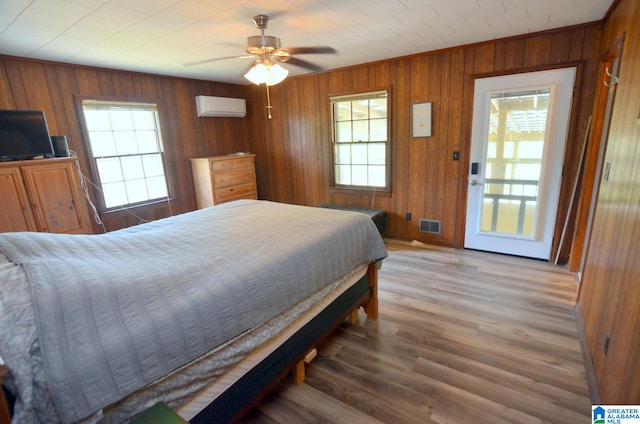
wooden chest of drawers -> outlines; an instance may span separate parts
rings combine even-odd
[[[195,187],[197,205],[199,209],[239,199],[257,199],[257,190],[255,178],[254,154],[245,154],[243,155],[233,155],[198,158],[192,158],[191,163]]]

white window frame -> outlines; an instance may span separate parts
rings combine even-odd
[[[390,192],[390,98],[388,90],[380,90],[369,92],[330,96],[332,123],[332,187],[339,189],[379,191]],[[386,100],[385,116],[372,116],[370,109],[366,117],[356,117],[352,105],[350,111],[351,116],[348,120],[340,116],[338,109],[340,103],[359,102],[367,101],[371,109],[371,100],[376,101],[382,99]],[[354,149],[366,150],[366,159],[359,163],[354,161]],[[367,128],[365,139],[356,139],[356,124]],[[366,170],[366,178],[362,177],[359,181],[354,181],[354,167]],[[374,158],[371,153],[374,149],[381,153],[380,145],[384,144],[384,157],[381,162],[380,157]],[[385,122],[385,130],[382,137],[379,131],[373,130],[373,124]],[[351,137],[347,136],[347,140],[341,140],[344,136],[344,126],[342,130],[339,124],[345,124],[351,130]],[[384,182],[376,184],[374,180],[383,181],[380,173],[374,172],[375,168],[384,170]],[[346,155],[339,153],[341,148],[351,152]],[[340,174],[350,172],[349,177]],[[367,182],[361,183],[365,178]],[[346,156],[348,160],[342,159]]]
[[[84,142],[91,163],[96,189],[96,195],[101,212],[109,212],[164,201],[170,198],[169,184],[167,177],[163,143],[157,104],[152,102],[87,99],[79,99],[80,114],[85,133]],[[93,126],[85,113],[99,111],[109,113],[108,128],[106,123],[100,128]],[[111,119],[113,113],[132,113],[131,127],[114,127],[115,119]],[[151,120],[147,119],[142,128],[136,128],[137,124],[133,115],[139,111],[152,113]],[[113,145],[104,150],[99,143],[99,135],[108,140],[113,137]],[[107,172],[109,162],[113,172]]]

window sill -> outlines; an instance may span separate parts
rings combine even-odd
[[[330,193],[335,194],[341,194],[371,196],[390,198],[392,197],[391,191],[387,189],[358,188],[342,187],[330,187],[329,189]]]
[[[176,200],[172,197],[167,197],[169,198],[164,198],[140,203],[125,205],[118,207],[111,208],[100,212],[100,215],[104,215],[115,214],[138,209],[138,210],[151,209],[159,205],[165,204],[168,202],[173,202]]]

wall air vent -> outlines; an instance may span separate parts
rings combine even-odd
[[[419,231],[421,232],[433,234],[441,234],[441,221],[437,220],[419,219]]]

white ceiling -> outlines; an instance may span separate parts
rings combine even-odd
[[[247,84],[242,75],[251,63],[250,59],[226,59],[193,66],[183,64],[205,59],[242,55],[246,37],[259,34],[251,19],[262,12],[273,17],[266,34],[281,37],[283,47],[332,46],[339,52],[334,55],[301,55],[297,57],[331,69],[505,37],[594,21],[602,19],[613,0],[255,0],[0,0],[0,54],[143,72],[225,82]],[[285,64],[293,76],[309,71]]]

